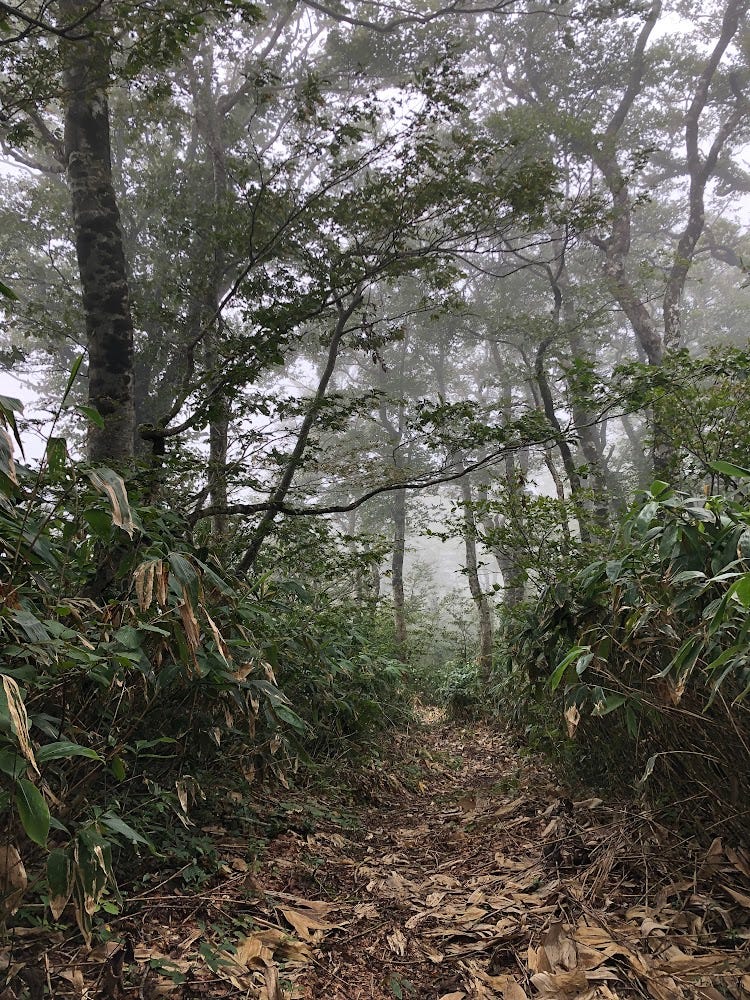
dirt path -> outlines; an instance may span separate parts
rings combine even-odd
[[[698,856],[641,810],[620,808],[593,798],[575,802],[566,797],[539,759],[521,756],[506,736],[483,727],[464,728],[437,723],[406,738],[408,753],[399,768],[372,768],[360,781],[360,797],[369,800],[351,812],[319,801],[314,816],[274,837],[253,873],[239,855],[237,840],[224,843],[226,879],[203,893],[161,892],[141,914],[140,922],[119,925],[135,937],[133,954],[122,946],[122,933],[91,956],[68,956],[78,978],[73,992],[108,998],[171,996],[177,998],[240,996],[265,1000],[435,1000],[619,998],[749,1000],[750,856],[718,842]]]

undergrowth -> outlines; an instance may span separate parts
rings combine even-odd
[[[612,539],[608,557],[591,563],[569,580],[547,588],[508,642],[506,661],[512,674],[517,719],[580,777],[601,786],[636,789],[672,811],[694,829],[744,831],[747,827],[747,805],[742,792],[750,778],[750,725],[746,697],[750,689],[750,508],[741,492],[695,498],[657,482],[624,519]],[[744,479],[750,471],[716,462],[717,471]]]
[[[112,470],[71,460],[64,439],[52,436],[39,469],[15,463],[13,454],[21,445],[16,419],[19,402],[0,398],[0,677],[0,811],[7,833],[0,855],[0,890],[4,920],[37,899],[46,903],[53,922],[73,913],[81,933],[90,942],[97,922],[123,906],[122,883],[132,884],[136,873],[180,868],[194,858],[194,880],[210,874],[216,862],[200,826],[209,818],[264,835],[252,803],[268,801],[274,787],[288,787],[301,767],[375,744],[377,734],[409,713],[401,666],[396,662],[388,629],[377,611],[312,590],[305,580],[288,580],[282,566],[245,584],[194,540],[186,519],[149,498],[136,473],[126,482]]]

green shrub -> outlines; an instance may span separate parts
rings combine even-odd
[[[184,854],[174,821],[188,829],[192,810],[253,796],[260,780],[285,780],[298,753],[320,753],[341,742],[365,741],[407,710],[400,667],[393,660],[388,630],[377,616],[268,574],[245,585],[192,543],[189,525],[180,515],[156,503],[139,501],[137,476],[128,485],[114,471],[70,460],[63,439],[51,437],[42,468],[34,472],[13,463],[18,401],[0,398],[0,813],[8,834],[4,871],[7,918],[20,905],[27,881],[46,897],[55,920],[70,902],[84,937],[90,940],[94,913],[119,907],[118,873],[121,849]]]
[[[580,764],[589,777],[640,781],[653,795],[672,802],[690,799],[690,816],[698,821],[702,809],[715,821],[740,824],[738,791],[750,776],[750,727],[745,699],[750,689],[750,510],[742,495],[695,497],[677,493],[663,483],[655,483],[650,492],[632,509],[613,541],[611,558],[590,563],[567,587],[550,588],[539,601],[539,640],[527,650],[547,669],[550,693],[563,696],[565,727],[578,739]],[[717,471],[744,477],[744,470],[716,462]]]

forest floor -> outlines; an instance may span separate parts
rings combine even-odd
[[[750,989],[750,855],[717,839],[706,849],[662,826],[643,805],[568,797],[541,758],[522,754],[509,736],[485,726],[450,724],[435,711],[410,733],[395,741],[385,764],[339,774],[339,790],[329,800],[319,792],[286,792],[287,828],[270,840],[254,864],[248,864],[244,841],[218,825],[204,829],[217,839],[222,859],[219,876],[196,892],[172,880],[155,886],[127,905],[127,913],[111,923],[112,939],[89,952],[64,937],[43,953],[43,974],[27,993],[60,997],[155,998],[245,997],[249,1000],[437,1000],[619,998],[749,1000]]]

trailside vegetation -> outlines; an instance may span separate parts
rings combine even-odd
[[[527,751],[543,751],[575,792],[592,787],[647,802],[696,841],[747,836],[750,769],[750,349],[747,342],[749,0],[709,0],[698,17],[682,0],[404,5],[251,2],[31,2],[0,4],[0,368],[0,598],[0,924],[75,927],[88,947],[110,940],[107,923],[150,878],[209,880],[217,864],[210,831],[218,814],[260,855],[283,791],[336,782],[342,771],[377,767],[426,702],[458,721],[510,728]]]

